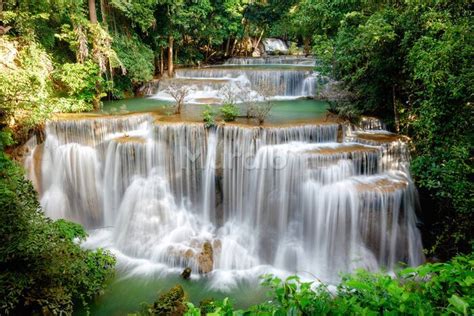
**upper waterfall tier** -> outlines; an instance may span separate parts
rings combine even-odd
[[[53,218],[67,218],[81,223],[92,230],[88,246],[113,249],[127,268],[147,261],[168,269],[190,266],[196,271],[208,271],[201,261],[203,247],[210,247],[214,250],[210,268],[219,271],[248,271],[257,267],[272,267],[289,273],[308,271],[325,280],[337,280],[339,272],[347,272],[359,267],[374,269],[385,267],[391,270],[400,260],[414,266],[423,260],[419,233],[416,227],[416,193],[406,167],[409,163],[404,144],[398,141],[386,143],[364,140],[362,131],[349,133],[343,143],[337,143],[339,124],[305,124],[275,127],[253,127],[226,125],[207,130],[202,123],[170,123],[157,122],[147,115],[130,115],[122,117],[53,121],[47,123],[45,143],[36,146],[28,162],[29,174],[37,185],[44,211]],[[388,135],[370,131],[371,139]]]
[[[293,56],[270,56],[266,57],[237,57],[229,58],[225,63],[225,65],[282,65],[305,66],[315,66],[316,62],[315,58],[311,57]]]
[[[280,39],[276,38],[264,38],[262,41],[264,48],[266,53],[272,54],[277,53],[284,53],[284,54],[288,53],[288,46],[286,42]]]
[[[158,88],[153,97],[160,99],[172,101],[173,99],[167,89],[176,89],[186,87],[189,93],[184,101],[190,103],[209,103],[209,99],[217,100],[216,103],[222,103],[229,94],[233,94],[236,102],[246,102],[260,100],[265,96],[275,99],[291,99],[305,97],[314,97],[316,89],[318,74],[313,71],[311,66],[296,66],[282,65],[278,67],[264,66],[235,66],[226,65],[217,67],[193,68],[184,68],[176,70],[175,78],[169,79],[162,79],[158,84]]]

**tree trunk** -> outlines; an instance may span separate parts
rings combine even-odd
[[[107,0],[100,0],[100,6],[101,10],[102,22],[107,29],[107,19],[106,6],[105,1]]]
[[[310,39],[309,37],[305,37],[303,40],[304,44],[304,52],[306,56],[309,55],[310,51]]]
[[[229,55],[230,43],[231,39],[230,37],[227,39],[225,51],[225,55],[223,56],[227,57]]]
[[[230,55],[232,57],[234,55],[235,49],[238,39],[236,38],[235,38],[233,43],[232,48]]]
[[[0,0],[0,13],[3,12],[3,0]]]
[[[173,46],[174,40],[172,36],[169,36],[168,41],[168,75],[170,78],[173,77],[174,68],[173,59]]]
[[[159,74],[162,75],[164,74],[164,50],[162,46],[160,49],[160,63]]]
[[[90,0],[88,1],[89,9],[89,13],[90,21],[92,24],[96,24],[97,22],[97,18],[96,5],[95,0]]]
[[[254,51],[256,51],[257,50],[261,40],[264,34],[264,30],[263,29],[257,41],[253,50]]]
[[[393,100],[393,104],[394,116],[396,132],[398,133],[400,130],[400,124],[398,112],[397,108],[396,95],[395,85],[392,86]]]

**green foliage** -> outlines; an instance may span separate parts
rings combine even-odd
[[[215,118],[216,114],[215,110],[209,105],[207,105],[206,104],[205,109],[202,114],[205,127],[208,128],[214,127],[216,125]]]
[[[0,314],[63,313],[71,313],[74,303],[86,305],[88,300],[101,291],[108,280],[112,277],[115,260],[109,252],[101,250],[93,251],[81,249],[77,241],[85,238],[86,233],[79,225],[60,220],[55,222],[45,217],[41,210],[34,190],[30,182],[26,180],[21,169],[1,152],[0,157],[0,202],[2,213],[0,220],[0,277]]]
[[[100,75],[100,71],[98,66],[90,60],[87,60],[84,64],[76,63],[67,63],[60,65],[53,75],[56,82],[68,96],[80,100],[90,103],[99,98],[106,95],[99,92],[104,84],[103,79]]]
[[[331,113],[336,115],[340,118],[355,124],[359,122],[361,116],[361,112],[349,102],[341,101],[328,101],[329,105],[328,110]]]
[[[49,73],[52,69],[52,62],[48,55],[35,42],[27,43],[19,43],[14,41],[10,41],[0,38],[0,47],[11,54],[2,54],[2,60],[4,57],[4,64],[0,65],[1,69],[0,74],[0,100],[1,124],[9,126],[16,131],[30,128],[35,125],[43,121],[53,110],[46,106],[45,102],[49,97],[51,89],[51,83],[49,79]]]
[[[113,47],[123,64],[127,70],[126,76],[129,80],[132,86],[135,87],[153,79],[154,69],[154,56],[153,51],[136,37],[130,37],[119,35],[114,37]]]
[[[419,267],[405,269],[392,276],[381,273],[372,273],[362,270],[357,271],[353,274],[343,276],[341,283],[336,288],[332,290],[322,283],[302,282],[297,276],[292,276],[283,281],[276,277],[269,275],[264,276],[262,285],[269,289],[269,301],[250,307],[246,310],[235,310],[229,300],[207,302],[198,308],[187,302],[188,310],[186,314],[191,316],[204,314],[209,315],[381,315],[471,315],[474,311],[474,293],[472,289],[474,282],[474,252],[467,256],[458,256],[446,263],[426,264]]]
[[[154,11],[157,1],[143,0],[128,1],[122,0],[112,0],[108,3],[115,9],[126,17],[131,21],[132,26],[137,26],[143,31],[145,31],[152,27],[156,22],[154,15]]]
[[[240,112],[238,107],[235,104],[231,103],[227,103],[220,107],[220,111],[223,117],[224,121],[228,122],[231,121],[235,121],[236,117],[238,116]]]
[[[457,256],[447,263],[442,263],[426,264],[416,268],[409,268],[400,272],[401,277],[410,280],[414,282],[405,287],[411,287],[413,291],[420,291],[425,299],[429,301],[432,305],[438,311],[455,314],[467,315],[474,313],[474,292],[472,291],[474,283],[474,252],[466,256]],[[414,281],[420,278],[427,281],[418,284]]]
[[[9,131],[7,131],[3,130],[5,131],[0,131],[0,151],[3,151],[5,148],[14,144],[14,141],[12,137],[12,133]]]
[[[54,112],[76,112],[92,110],[92,103],[97,102],[102,95],[101,88],[103,81],[99,74],[97,65],[89,61],[84,64],[72,63],[66,63],[54,69],[51,57],[39,44],[33,41],[26,42],[2,39],[0,41],[4,62],[0,67],[0,104],[1,119],[0,123],[11,128],[16,139],[23,139],[29,129],[41,124]]]
[[[298,46],[297,48],[297,43],[293,42],[292,41],[288,49],[288,53],[291,55],[296,55],[299,51]]]

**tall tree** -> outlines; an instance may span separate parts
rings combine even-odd
[[[97,22],[97,18],[96,5],[95,0],[89,0],[88,3],[89,8],[89,12],[90,22],[94,24],[98,23]]]
[[[172,35],[169,35],[168,40],[168,76],[171,77],[173,76],[174,68],[173,57],[173,53],[174,39]]]

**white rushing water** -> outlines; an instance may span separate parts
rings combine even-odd
[[[268,56],[266,57],[254,57],[250,58],[246,57],[233,57],[228,59],[225,63],[225,65],[261,65],[286,65],[307,67],[316,65],[316,61],[314,57],[292,56]]]
[[[283,40],[276,38],[264,38],[262,41],[266,53],[274,54],[272,53],[281,53],[286,54],[288,51],[288,45]]]
[[[174,100],[170,94],[169,89],[179,89],[184,86],[189,91],[184,101],[195,104],[224,103],[231,92],[235,98],[234,102],[243,102],[261,99],[265,96],[275,100],[314,97],[316,93],[317,79],[320,75],[313,70],[315,63],[315,59],[310,57],[290,56],[273,56],[258,58],[230,58],[225,65],[208,67],[176,69],[175,78],[162,78],[150,97],[170,101]],[[238,98],[245,95],[246,99]]]
[[[146,114],[119,117],[58,121],[47,123],[45,143],[37,146],[27,161],[30,176],[37,185],[44,211],[52,218],[66,218],[84,224],[91,234],[84,247],[106,247],[117,255],[120,268],[132,274],[175,273],[190,265],[194,272],[208,272],[214,286],[224,289],[235,284],[239,278],[254,278],[264,272],[312,274],[323,280],[336,282],[339,272],[347,272],[359,267],[375,270],[382,268],[392,269],[401,261],[415,266],[423,261],[420,235],[416,227],[416,192],[407,169],[409,162],[404,143],[398,142],[378,143],[351,132],[342,143],[336,143],[338,126],[334,124],[258,128],[227,125],[208,131],[202,124],[184,123],[154,123]],[[208,248],[212,249],[210,257],[205,255]]]

